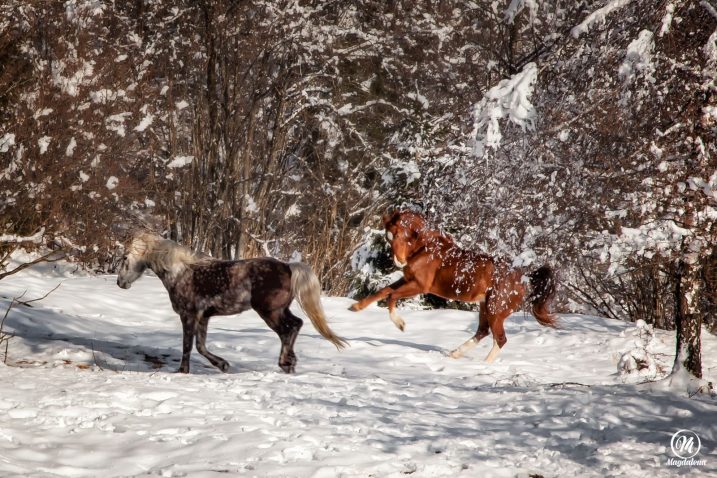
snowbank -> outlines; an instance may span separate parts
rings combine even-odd
[[[717,461],[708,452],[716,438],[717,405],[708,395],[689,398],[675,391],[642,389],[623,384],[615,369],[620,356],[635,346],[634,326],[595,317],[565,315],[558,330],[540,327],[532,317],[518,312],[506,322],[508,343],[496,362],[490,366],[481,361],[491,345],[487,340],[461,360],[449,359],[444,353],[467,339],[477,327],[473,313],[451,310],[401,311],[408,325],[404,334],[392,326],[385,309],[372,306],[357,314],[346,310],[352,301],[342,298],[323,298],[333,330],[350,340],[351,347],[341,353],[306,324],[297,341],[298,373],[290,376],[278,370],[279,339],[254,313],[211,319],[208,348],[232,362],[230,373],[220,373],[195,352],[190,376],[173,373],[180,360],[181,328],[158,278],[145,276],[130,290],[117,289],[115,276],[84,277],[29,270],[0,282],[1,308],[6,308],[10,297],[27,290],[26,298],[38,297],[62,282],[54,293],[31,307],[15,306],[4,326],[16,335],[9,343],[8,367],[0,367],[3,391],[0,397],[0,475],[4,477],[227,476],[289,477],[594,476],[670,477],[677,474],[715,476]],[[705,466],[680,468],[669,467],[671,436],[680,429],[694,430],[704,444]],[[674,340],[673,334],[655,330],[650,345],[670,363]],[[717,339],[704,333],[705,374],[714,374]]]

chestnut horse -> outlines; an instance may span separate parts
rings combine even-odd
[[[428,293],[452,300],[480,303],[479,325],[476,335],[451,352],[450,357],[459,358],[491,332],[493,336],[493,346],[485,361],[492,362],[507,341],[503,324],[506,318],[525,301],[531,304],[533,315],[542,326],[556,327],[556,318],[548,310],[548,303],[555,291],[555,281],[552,269],[546,265],[530,272],[512,266],[510,262],[473,251],[462,249],[448,236],[428,226],[426,219],[419,213],[411,211],[396,211],[386,214],[383,219],[387,239],[390,243],[394,261],[403,271],[403,278],[351,306],[350,310],[359,311],[376,301],[387,298],[390,318],[400,330],[404,331],[405,323],[397,314],[395,308],[398,300]]]

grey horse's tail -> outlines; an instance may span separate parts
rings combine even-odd
[[[317,277],[308,265],[298,262],[288,264],[291,270],[291,292],[305,313],[310,319],[316,330],[325,338],[331,342],[339,349],[343,348],[348,345],[346,341],[334,334],[328,325],[320,300],[321,286]]]

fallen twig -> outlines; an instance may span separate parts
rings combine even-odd
[[[10,303],[0,323],[0,347],[4,342],[5,346],[5,351],[4,356],[3,363],[7,363],[9,340],[13,338],[14,334],[4,332],[4,325],[5,321],[8,316],[10,311],[14,305],[17,301],[17,299],[13,298]]]
[[[53,251],[32,261],[25,263],[21,264],[15,268],[11,270],[3,272],[0,272],[0,280],[8,276],[19,272],[27,268],[39,263],[46,262],[55,262],[65,258],[65,253],[62,251]],[[59,252],[60,256],[56,257],[51,257]]]
[[[547,384],[548,387],[553,388],[559,388],[557,387],[563,388],[567,386],[576,386],[589,388],[592,386],[591,385],[579,383],[577,382],[571,382],[567,382],[553,383]]]
[[[24,301],[19,300],[22,296],[18,297],[13,300],[19,304],[24,305],[30,307],[30,303],[42,300],[49,296],[50,294],[59,288],[62,283],[58,283],[54,288],[41,297]]]
[[[24,301],[22,299],[27,292],[27,290],[18,296],[12,298],[8,307],[6,310],[0,323],[0,348],[4,342],[5,349],[4,354],[3,363],[7,364],[9,346],[9,342],[15,335],[12,333],[8,333],[4,331],[4,324],[10,312],[15,305],[19,304],[31,307],[29,304],[33,302],[39,301],[49,296],[53,292],[58,289],[61,283],[57,283],[59,284],[41,297]]]
[[[92,340],[91,343],[91,348],[92,352],[93,360],[95,364],[100,370],[100,371],[104,371],[104,368],[102,367],[97,359],[96,352],[94,344],[94,340]],[[115,371],[116,373],[116,370],[112,370]]]

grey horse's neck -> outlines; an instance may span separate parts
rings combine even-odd
[[[189,265],[182,262],[167,263],[160,261],[150,261],[148,264],[148,268],[153,271],[162,282],[168,291],[174,288],[176,284],[186,273],[189,269]]]
[[[143,263],[143,267],[148,268],[154,272],[160,279],[163,283],[168,291],[175,288],[177,282],[191,270],[191,265],[207,259],[198,256],[189,249],[176,243],[176,242],[153,235],[148,235],[136,238],[133,245],[141,255],[141,259]]]

